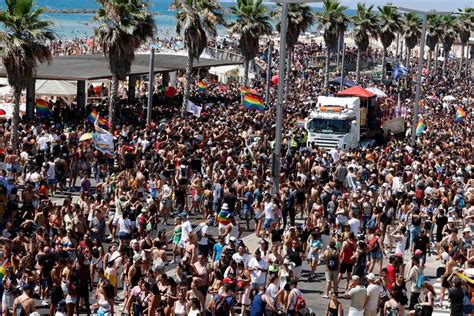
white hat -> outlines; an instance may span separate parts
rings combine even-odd
[[[231,241],[235,241],[234,242],[236,241],[236,237],[232,236],[228,239]]]
[[[463,230],[463,233],[471,233],[472,232],[470,228],[469,227],[465,227]]]
[[[448,223],[453,223],[454,222],[454,218],[452,217],[448,217]]]
[[[295,263],[291,262],[288,258],[285,258],[283,262],[284,265],[290,265],[295,266]]]
[[[222,207],[223,210],[228,210],[229,208],[228,204],[226,203],[224,203]]]
[[[367,279],[369,280],[373,280],[372,281],[376,279],[375,275],[373,274],[375,273],[370,273],[367,275]]]

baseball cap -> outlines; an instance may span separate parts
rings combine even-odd
[[[230,278],[225,278],[224,277],[223,282],[229,284],[233,284],[234,283],[232,279]]]
[[[376,278],[374,274],[375,273],[370,273],[367,275],[367,279],[370,280],[375,280]]]

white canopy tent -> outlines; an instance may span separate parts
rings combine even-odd
[[[226,66],[212,67],[209,69],[209,73],[217,76],[218,77],[218,81],[223,83],[225,84],[230,80],[239,80],[240,73],[239,68],[241,68],[237,65],[229,65],[231,66]]]
[[[387,94],[385,92],[380,89],[376,87],[369,87],[367,88],[366,89],[366,90],[373,93],[374,94],[378,97],[387,97]]]
[[[52,80],[37,80],[36,85],[35,94],[38,96],[54,96],[61,97],[66,100],[68,104],[71,104],[73,100],[77,93],[77,83],[73,82],[66,81]]]
[[[14,105],[13,103],[1,100],[0,103],[0,109],[4,110],[7,113],[4,115],[0,116],[0,118],[5,119],[9,119],[13,117]],[[23,102],[20,103],[20,114],[21,116],[25,115],[26,111],[26,105],[23,100]]]

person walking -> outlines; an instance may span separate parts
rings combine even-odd
[[[364,316],[376,316],[377,314],[377,309],[379,305],[380,296],[381,292],[381,287],[375,283],[376,278],[374,274],[370,272],[367,276],[368,285],[367,288],[367,294],[365,303],[365,307]]]

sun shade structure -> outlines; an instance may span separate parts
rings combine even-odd
[[[343,90],[337,93],[338,96],[350,96],[366,98],[370,98],[376,96],[376,94],[366,90],[359,86],[353,86],[353,87]]]
[[[66,80],[70,81],[89,80],[104,79],[112,76],[109,67],[108,60],[102,55],[79,55],[75,56],[62,56],[54,57],[51,64],[39,64],[36,73],[35,79],[58,80]],[[154,69],[155,73],[186,70],[187,56],[163,54],[160,54],[155,56]],[[137,54],[130,71],[129,75],[147,75],[149,72],[149,66],[150,54]],[[200,58],[199,61],[195,61],[194,68],[202,68],[241,64],[240,60],[228,60],[204,58]],[[7,75],[4,66],[0,65],[0,77],[6,77]]]

